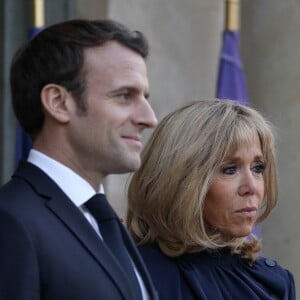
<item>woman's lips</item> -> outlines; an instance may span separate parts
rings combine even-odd
[[[239,210],[236,211],[236,213],[251,217],[252,217],[256,216],[257,210],[257,208],[255,207],[246,207],[244,208],[243,208]]]

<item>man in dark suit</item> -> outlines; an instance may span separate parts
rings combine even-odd
[[[148,44],[140,32],[132,32],[118,22],[106,21],[71,20],[48,27],[19,50],[14,57],[11,69],[11,86],[14,111],[23,129],[31,137],[33,144],[28,160],[21,162],[11,180],[0,189],[0,300],[29,300],[40,299],[63,300],[156,299],[156,293],[142,261],[125,229],[101,193],[103,180],[108,174],[134,171],[140,167],[141,135],[144,129],[154,127],[158,121],[147,99],[149,92],[145,60],[148,54]],[[94,213],[90,198],[104,205],[98,214]]]

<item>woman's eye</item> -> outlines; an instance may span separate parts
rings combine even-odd
[[[265,165],[263,163],[259,163],[252,167],[253,172],[260,174],[262,174],[265,169]]]
[[[222,173],[228,175],[233,175],[236,171],[236,166],[227,166],[222,168]]]

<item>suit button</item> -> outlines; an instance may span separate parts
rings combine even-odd
[[[276,261],[272,260],[274,259],[266,258],[265,260],[265,264],[270,267],[274,267],[276,265]]]

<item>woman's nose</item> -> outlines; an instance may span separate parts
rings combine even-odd
[[[253,195],[255,192],[257,184],[257,179],[251,171],[246,171],[241,180],[241,183],[239,187],[239,193],[241,196],[246,195]]]

